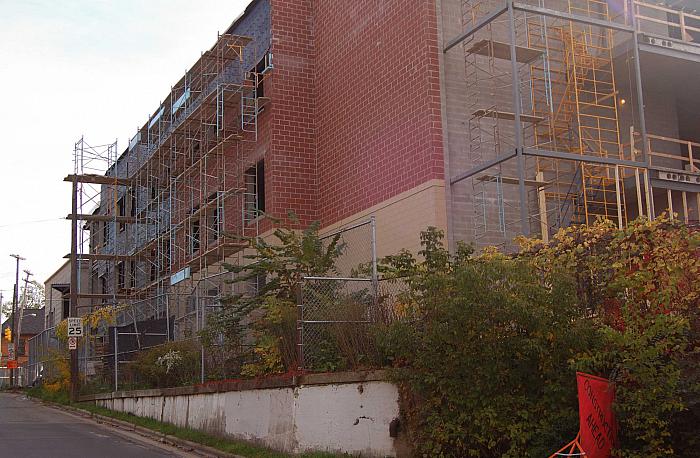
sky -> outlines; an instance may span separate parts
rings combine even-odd
[[[70,222],[64,218],[70,213],[70,184],[62,181],[73,169],[72,159],[74,144],[82,135],[89,144],[107,144],[117,141],[120,154],[128,145],[128,141],[156,110],[160,102],[194,62],[243,11],[250,0],[0,0],[0,208],[0,288],[4,301],[12,296],[16,262],[9,254],[18,254],[25,258],[20,265],[20,278],[24,269],[31,270],[34,279],[42,283],[66,261],[62,258],[70,251]]]

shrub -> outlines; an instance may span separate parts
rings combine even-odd
[[[388,276],[405,277],[410,289],[401,300],[410,320],[392,325],[382,337],[387,359],[391,361],[401,388],[404,412],[418,454],[445,456],[540,456],[558,448],[575,434],[577,422],[574,370],[583,370],[612,380],[617,394],[615,403],[620,433],[615,456],[628,457],[696,456],[698,428],[682,421],[700,418],[700,316],[699,309],[700,237],[676,221],[662,217],[652,222],[640,218],[621,231],[606,221],[561,230],[550,243],[522,238],[522,252],[508,257],[491,248],[477,257],[464,245],[457,246],[454,255],[443,249],[441,232],[431,228],[422,235],[422,260],[404,252],[387,258],[382,269]]]
[[[261,238],[248,238],[252,252],[245,256],[247,264],[239,266],[227,265],[227,269],[236,274],[234,282],[246,286],[253,280],[259,287],[257,291],[235,294],[223,300],[223,309],[210,320],[208,334],[220,334],[224,339],[224,347],[242,349],[241,342],[252,341],[248,354],[242,356],[241,375],[252,376],[272,374],[297,369],[299,365],[297,347],[297,298],[305,276],[319,276],[333,272],[335,260],[341,255],[342,249],[338,235],[323,242],[318,234],[320,224],[315,222],[301,232],[287,227],[278,227],[273,234],[279,243],[271,243]],[[288,218],[298,225],[297,217],[291,212]]]
[[[571,383],[568,361],[593,343],[594,329],[577,305],[574,286],[564,277],[553,277],[551,287],[544,287],[526,263],[501,256],[472,257],[467,247],[461,247],[455,256],[450,256],[441,244],[442,233],[433,228],[422,234],[423,262],[406,253],[389,259],[383,270],[410,277],[411,290],[404,301],[412,304],[411,321],[391,325],[383,340],[385,350],[398,368],[395,373],[403,394],[403,412],[411,430],[416,452],[424,456],[542,456],[574,434],[577,426],[575,385]]]
[[[127,366],[128,376],[138,385],[153,388],[161,388],[194,384],[200,381],[201,352],[198,345],[191,341],[167,342],[166,343],[141,352],[133,362]]]

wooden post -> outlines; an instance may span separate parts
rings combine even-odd
[[[77,219],[78,207],[78,195],[79,191],[78,187],[77,174],[73,176],[72,189],[71,235],[70,270],[69,311],[69,317],[77,317],[79,282],[78,263],[83,261],[78,261],[78,223]],[[70,401],[73,403],[77,402],[79,390],[79,375],[78,356],[77,349],[69,350],[70,358]]]
[[[639,173],[639,169],[635,168],[634,172],[635,174],[635,178],[636,192],[637,202],[638,216],[642,216],[644,214],[642,200],[640,180]]]
[[[681,39],[684,41],[690,41],[689,38],[690,38],[686,31],[685,17],[682,11],[678,12],[679,17],[679,21],[681,34]]]
[[[672,193],[671,189],[667,189],[667,196],[668,204],[669,218],[670,220],[674,220],[674,214],[672,198]]]
[[[687,198],[686,191],[682,191],[682,198],[683,212],[683,216],[685,224],[689,223],[688,211]]]
[[[695,170],[694,160],[693,155],[693,147],[692,142],[688,141],[687,144],[688,149],[688,153],[690,168],[690,172],[694,172]]]
[[[655,218],[654,212],[652,211],[653,187],[649,182],[648,175],[649,173],[648,168],[645,172],[645,178],[644,182],[645,188],[645,193],[648,219],[651,221]]]

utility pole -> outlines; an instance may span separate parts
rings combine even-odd
[[[4,305],[3,302],[3,290],[0,290],[0,325],[2,322],[2,306]],[[0,360],[2,356],[0,353]],[[0,335],[0,339],[2,338]],[[9,343],[8,344],[9,346]]]
[[[20,338],[21,334],[22,323],[24,311],[26,309],[29,277],[33,275],[29,270],[25,269],[23,272],[27,275],[24,280],[24,291],[22,297],[22,302],[20,306],[19,312],[19,318],[17,326],[18,345],[22,343]],[[16,355],[19,355],[19,351],[16,347]],[[24,348],[22,348],[22,353],[24,353]],[[18,375],[18,384],[19,382],[19,373]]]
[[[78,294],[79,288],[78,275],[79,262],[83,261],[78,259],[78,222],[77,218],[78,208],[78,185],[77,168],[72,181],[71,229],[70,276],[70,288],[69,317],[77,317]],[[70,350],[70,401],[74,403],[77,402],[79,389],[79,377],[78,356],[77,349]]]
[[[11,327],[11,343],[8,345],[14,349],[15,357],[16,359],[16,348],[15,343],[17,338],[16,335],[16,311],[18,299],[19,289],[19,266],[20,260],[24,260],[26,259],[16,254],[10,254],[11,257],[15,258],[16,262],[16,269],[15,282],[13,296],[12,314]],[[14,369],[10,369],[10,386],[14,386],[14,379],[15,371]],[[8,348],[8,356],[10,352]]]

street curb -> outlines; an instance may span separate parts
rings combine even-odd
[[[162,433],[124,421],[94,413],[74,407],[43,400],[29,396],[25,396],[30,400],[47,406],[82,418],[91,420],[98,424],[105,424],[117,428],[130,431],[152,440],[174,446],[188,452],[193,452],[206,457],[227,458],[246,458],[240,455],[233,454],[219,450],[215,448]]]

